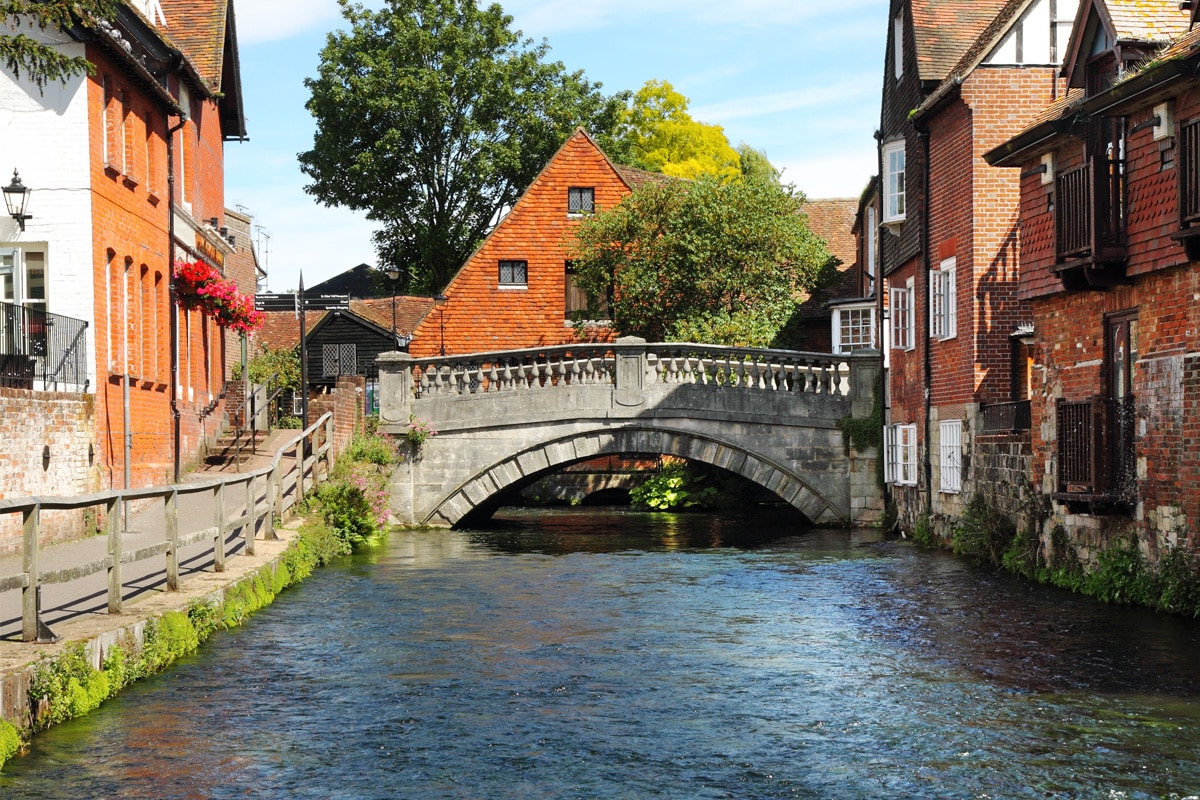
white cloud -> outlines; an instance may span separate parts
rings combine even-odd
[[[243,44],[281,40],[312,29],[328,29],[330,21],[341,18],[336,0],[288,0],[287,4],[275,0],[240,0],[234,5],[239,43]]]

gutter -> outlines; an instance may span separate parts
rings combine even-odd
[[[930,174],[930,143],[929,130],[920,120],[914,119],[913,123],[921,146],[922,164],[922,185],[921,218],[919,232],[919,246],[923,254],[924,270],[922,293],[923,306],[921,314],[926,329],[922,339],[923,364],[924,450],[922,468],[925,485],[925,516],[932,516],[931,410],[932,406],[932,372],[931,345],[929,325],[931,302],[931,283],[932,261],[929,248]]]

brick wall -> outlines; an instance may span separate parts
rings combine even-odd
[[[565,266],[570,257],[569,246],[577,222],[566,214],[569,187],[593,187],[597,209],[614,208],[630,191],[595,144],[582,132],[573,134],[512,209],[457,274],[443,293],[449,298],[445,306],[429,313],[417,328],[409,350],[416,358],[439,354],[443,337],[447,355],[559,344],[578,340],[574,328],[565,322]],[[523,287],[499,287],[498,270],[500,260],[526,260],[528,283]],[[598,337],[607,337],[606,327],[593,331]]]
[[[309,401],[310,417],[310,424],[326,413],[332,412],[334,416],[334,439],[335,451],[339,453],[343,452],[355,435],[363,430],[365,401],[365,378],[361,376],[339,376],[336,388],[332,392],[313,396]]]
[[[93,397],[86,394],[52,393],[0,388],[0,440],[5,444],[0,450],[0,497],[71,496],[89,493],[101,488],[93,444],[93,432],[95,405]],[[42,515],[42,545],[78,537],[90,531],[89,524],[95,524],[82,512],[45,511]],[[0,514],[0,554],[19,553],[22,539],[21,515],[17,514]],[[44,462],[44,450],[49,446],[49,460]]]

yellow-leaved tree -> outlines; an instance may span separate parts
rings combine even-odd
[[[723,180],[733,179],[740,174],[740,155],[730,144],[721,126],[695,121],[688,112],[689,99],[678,92],[667,81],[649,80],[633,97],[622,119],[621,137],[629,147],[635,166],[679,178],[694,179],[707,175]]]

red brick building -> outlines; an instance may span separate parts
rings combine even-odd
[[[1066,46],[1073,9],[1067,0],[892,0],[881,115],[878,205],[869,197],[862,208],[864,249],[877,247],[883,283],[877,301],[888,358],[885,441],[886,479],[903,527],[910,530],[920,517],[928,518],[936,532],[947,533],[971,494],[1019,484],[1028,447],[1011,418],[1004,425],[984,425],[985,407],[1023,400],[1023,389],[1012,367],[1021,356],[1022,334],[1032,317],[1018,294],[1020,271],[1017,222],[1018,176],[989,168],[981,156],[1032,119],[1062,91],[1056,67]],[[1015,491],[994,498],[1002,506],[1016,505]],[[870,242],[870,218],[878,215],[878,243]]]
[[[663,176],[613,164],[588,134],[580,128],[567,140],[508,213],[452,279],[444,291],[445,299],[417,325],[409,350],[415,357],[479,352],[560,344],[580,340],[575,323],[582,323],[583,338],[601,341],[609,336],[605,312],[574,286],[569,245],[579,219],[597,210],[614,207],[637,186],[649,180],[670,180]]]
[[[87,52],[97,71],[88,80],[94,254],[97,440],[103,485],[117,487],[165,483],[194,461],[221,426],[227,360],[239,356],[240,344],[206,314],[172,304],[172,264],[201,259],[221,269],[235,250],[224,233],[224,141],[245,138],[233,13],[229,0],[162,0],[158,5],[133,2],[118,9],[119,37],[102,28],[92,32]]]
[[[988,160],[1021,181],[1022,298],[1032,308],[1032,478],[1036,490],[1049,499],[1051,511],[1042,533],[1046,553],[1055,548],[1050,531],[1061,524],[1084,561],[1120,536],[1134,535],[1149,558],[1189,537],[1200,522],[1200,454],[1196,447],[1200,418],[1195,394],[1200,384],[1200,315],[1196,312],[1200,274],[1193,263],[1200,258],[1200,98],[1200,33],[1192,30],[1195,12],[1177,2],[1087,1],[1074,24],[1063,75],[1072,89],[1036,121],[987,154]]]

